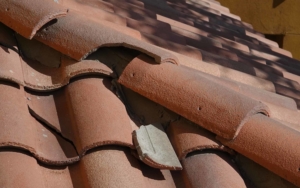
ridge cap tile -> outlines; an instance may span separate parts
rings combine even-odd
[[[297,131],[292,128],[272,119],[261,114],[256,114],[248,120],[240,131],[239,135],[233,140],[229,141],[221,137],[217,137],[223,144],[231,148],[244,155],[266,168],[287,180],[293,183],[298,186],[300,186],[300,182],[299,165],[300,163],[299,158],[300,152],[299,148],[300,140],[300,136],[299,131]]]
[[[121,75],[118,82],[128,88],[164,106],[188,119],[225,138],[230,139],[234,139],[245,122],[253,115],[259,113],[269,114],[269,110],[267,106],[260,102],[240,94],[230,89],[216,83],[208,79],[196,74],[191,74],[180,67],[167,64],[154,65],[152,60],[149,57],[141,55],[130,62]],[[160,87],[157,85],[150,82],[163,83],[165,87]],[[176,93],[172,92],[173,89],[179,90]],[[168,74],[164,74],[166,70],[168,70]],[[214,93],[213,97],[208,93]],[[235,106],[236,102],[237,103],[242,105]],[[225,122],[221,125],[217,122]],[[172,75],[176,75],[175,79]],[[231,116],[235,113],[235,117]]]
[[[38,32],[35,38],[40,41],[61,52],[77,60],[81,60],[85,58],[100,47],[105,46],[113,47],[116,46],[123,46],[129,48],[138,50],[148,54],[153,57],[154,57],[157,63],[167,62],[171,62],[177,64],[177,58],[156,47],[152,45],[147,43],[143,43],[137,39],[131,37],[126,35],[121,32],[112,29],[106,26],[105,23],[97,22],[90,20],[84,16],[75,13],[70,12],[66,17],[60,19],[54,24],[49,26]],[[69,33],[66,35],[62,35],[62,33]],[[73,40],[74,37],[77,40]],[[64,37],[67,36],[68,38]]]

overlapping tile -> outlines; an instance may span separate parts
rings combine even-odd
[[[73,163],[79,159],[76,151],[72,144],[60,136],[60,135],[44,126],[33,118],[29,113],[26,101],[28,100],[25,95],[24,89],[8,82],[1,81],[0,87],[1,89],[0,97],[1,109],[0,117],[1,121],[0,146],[3,147],[14,147],[24,149],[30,152],[38,159],[42,162],[55,165],[59,165]]]
[[[0,160],[6,162],[0,164],[1,167],[0,172],[0,185],[7,187],[37,187],[41,188],[62,187],[70,188],[73,187],[77,188],[84,187],[137,187],[135,188],[143,187],[147,188],[156,187],[160,187],[175,188],[175,184],[169,171],[162,171],[158,169],[153,169],[146,167],[130,154],[130,152],[127,148],[108,146],[96,150],[83,157],[81,161],[72,165],[54,168],[50,166],[42,166],[33,158],[24,153],[13,150],[0,150]]]
[[[164,106],[211,131],[228,139],[232,139],[237,135],[239,130],[249,117],[257,113],[263,113],[268,115],[268,107],[259,102],[239,94],[234,91],[229,89],[210,80],[195,74],[191,74],[180,67],[172,64],[167,63],[158,65],[154,65],[152,60],[148,57],[144,56],[139,56],[132,61],[125,69],[119,79],[119,83]],[[160,87],[160,85],[153,84],[153,82],[164,84],[164,88]],[[242,106],[236,106],[235,103],[242,104]],[[165,70],[168,70],[169,74],[165,74]],[[234,118],[229,114],[236,114]],[[174,93],[175,88],[180,89]],[[218,122],[226,122],[221,125]],[[176,74],[176,78],[172,76]]]
[[[190,153],[195,151],[211,149],[219,150],[227,152],[231,152],[230,149],[225,147],[221,144],[215,139],[215,135],[208,131],[203,129],[196,125],[183,119],[180,119],[180,120],[170,123],[169,127],[167,132],[171,142],[177,154],[179,159],[182,160]]]
[[[183,172],[186,180],[190,186],[194,188],[199,187],[224,187],[228,188],[233,187],[246,187],[243,179],[237,171],[235,165],[231,162],[229,157],[224,154],[208,153],[196,153],[186,158],[182,161],[184,169]]]
[[[276,106],[282,107],[284,109],[288,109],[293,111],[297,111],[297,106],[294,100],[290,98],[267,91],[250,86],[239,82],[228,79],[224,77],[219,78],[197,71],[194,70],[184,66],[180,66],[182,67],[189,71],[190,71],[191,74],[195,74],[195,73],[214,81],[215,82],[225,86],[229,88],[246,96],[265,103],[273,104]]]
[[[172,53],[177,56],[179,60],[179,64],[182,65],[192,68],[196,70],[210,74],[219,77],[229,79],[257,88],[272,92],[276,92],[274,84],[271,82],[254,76],[225,67],[218,65],[206,62],[199,60],[168,50],[168,52]]]
[[[257,114],[250,118],[240,131],[239,135],[235,139],[230,141],[220,138],[221,142],[229,147],[246,156],[263,166],[291,182],[296,185],[300,185],[299,166],[300,162],[298,157],[300,152],[298,148],[300,139],[299,140],[300,135],[299,132],[285,125],[260,114]]]
[[[0,73],[0,77],[1,79],[10,80],[19,84],[24,84],[22,67],[21,64],[20,58],[18,53],[16,52],[15,51],[3,46],[1,46],[0,53],[0,62],[1,66]]]
[[[196,187],[203,186],[234,187],[246,187],[244,182],[235,165],[230,162],[233,157],[224,152],[234,150],[253,160],[296,185],[300,185],[298,171],[299,166],[297,145],[300,127],[296,103],[300,107],[299,88],[299,62],[291,58],[291,54],[278,48],[277,44],[267,39],[261,34],[253,30],[251,25],[243,22],[214,0],[192,1],[173,1],[127,0],[125,5],[116,0],[96,1],[67,0],[54,2],[49,0],[42,5],[39,1],[37,7],[41,7],[28,22],[16,22],[29,17],[20,17],[25,10],[34,11],[36,7],[23,6],[15,17],[10,17],[12,25],[8,24],[14,31],[0,25],[0,41],[1,45],[0,59],[1,97],[1,115],[3,129],[0,141],[0,159],[9,162],[0,164],[0,186],[49,187],[176,187]],[[176,152],[181,160],[184,168],[182,172],[171,173],[167,170],[158,170],[141,163],[132,155],[137,156],[137,152],[128,148],[133,148],[131,132],[137,129],[135,114],[143,120],[152,123],[156,121],[163,122]],[[102,46],[106,47],[123,46],[137,50],[128,57],[112,64],[105,62],[114,72],[96,59],[79,61]],[[45,45],[42,50],[25,51],[30,47],[21,41],[16,32],[30,39],[41,26],[35,37]],[[148,102],[135,105],[146,105],[142,108],[131,108],[129,101],[139,103],[140,98],[128,99],[131,89],[147,97]],[[114,82],[120,96],[126,105],[127,113],[124,105],[111,90],[110,78],[121,74],[120,82],[130,89],[125,89]],[[56,17],[44,27],[44,15],[52,11],[66,11],[69,7],[72,11],[64,17]],[[138,54],[138,51],[146,53],[147,57],[142,55],[135,59],[123,70],[130,58]],[[110,59],[115,61],[111,53],[101,54],[101,60]],[[164,112],[164,106],[178,113],[171,115]],[[198,124],[186,123],[182,118],[178,120],[180,115]],[[12,13],[4,8],[0,14],[7,15]],[[40,58],[35,53],[42,53],[45,57]],[[53,47],[58,53],[50,53]],[[163,62],[172,62],[181,66],[169,63],[157,64]],[[132,109],[140,111],[132,115]],[[20,149],[26,150],[30,153],[22,153]],[[221,142],[215,140],[215,133]],[[16,150],[2,148],[16,147]],[[42,13],[47,4],[51,5]],[[10,1],[4,0],[0,6]],[[29,89],[24,93],[23,86]],[[18,4],[27,4],[29,0]],[[211,131],[203,130],[199,125]],[[104,145],[122,145],[120,147]]]
[[[37,90],[51,90],[59,88],[69,83],[70,79],[77,76],[84,75],[92,75],[109,76],[113,76],[112,70],[103,64],[97,61],[88,60],[84,60],[79,62],[73,60],[67,57],[61,57],[61,64],[59,68],[50,68],[33,61],[29,59],[24,60],[22,59],[23,70],[24,74],[24,78],[25,86],[32,89]]]
[[[112,70],[111,70],[106,66],[98,61],[86,60],[79,62],[73,60],[67,57],[61,57],[61,64],[59,68],[48,67],[30,59],[26,58],[22,59],[17,52],[3,46],[2,45],[0,60],[1,67],[0,74],[0,79],[10,80],[19,84],[35,90],[50,90],[57,89],[69,83],[70,79],[76,76],[88,74],[92,75],[113,76]]]
[[[0,13],[1,15],[0,21],[6,25],[19,33],[25,37],[30,39],[34,37],[35,33],[44,25],[52,20],[67,15],[68,10],[58,5],[54,2],[45,2],[34,0],[19,1],[3,0],[0,5],[1,9]]]
[[[35,117],[54,129],[65,137],[73,142],[80,156],[84,155],[86,151],[92,148],[103,145],[121,145],[131,147],[133,148],[132,138],[131,133],[133,132],[131,123],[124,106],[114,93],[110,89],[111,85],[109,79],[95,78],[85,78],[74,81],[60,90],[50,93],[27,92],[27,97],[31,98],[28,102],[30,110],[31,110]],[[117,113],[119,118],[115,118]]]
[[[77,60],[81,60],[102,46],[122,46],[134,49],[139,50],[155,58],[158,63],[167,61],[177,63],[177,58],[161,50],[156,47],[146,43],[140,41],[115,30],[109,28],[99,22],[95,22],[79,14],[74,13],[70,12],[66,17],[59,19],[56,23],[45,28],[38,33],[35,38],[40,41],[61,52]],[[62,34],[66,32],[69,34],[67,35]],[[70,37],[66,40],[66,36]],[[75,38],[78,40],[71,40]],[[80,24],[80,30],[78,27]]]

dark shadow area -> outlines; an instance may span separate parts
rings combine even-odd
[[[170,1],[154,3],[144,0],[144,7],[137,8],[136,5],[134,11],[129,8],[133,5],[124,6],[122,11],[127,11],[127,16],[139,21],[138,24],[134,22],[129,23],[128,27],[139,30],[147,42],[198,60],[203,60],[208,63],[218,64],[222,66],[242,72],[277,84],[292,90],[285,94],[276,88],[278,94],[286,96],[296,95],[290,92],[298,90],[300,85],[295,80],[284,77],[283,70],[300,76],[299,64],[293,59],[273,50],[274,47],[254,37],[249,36],[245,34],[245,30],[253,33],[257,33],[253,29],[248,27],[242,22],[229,17],[225,15],[218,16],[215,10],[198,3],[182,3]],[[266,38],[276,42],[282,47],[284,35],[266,35]],[[174,23],[167,21],[161,21],[158,17],[155,19],[149,10],[179,23]],[[239,46],[249,48],[250,52],[240,51]],[[273,1],[277,6],[284,1]],[[278,59],[271,61],[268,56],[272,56]],[[191,33],[190,28],[195,28]],[[251,50],[256,50],[254,55]],[[143,23],[147,23],[147,27],[145,27]],[[138,14],[143,14],[146,16],[136,15]]]
[[[40,166],[45,168],[49,170],[55,170],[62,171],[67,169],[68,167],[68,165],[60,166],[49,165],[42,163],[38,161],[37,161]]]
[[[113,70],[114,74],[118,77],[123,71],[127,64],[140,54],[142,53],[136,50],[123,47],[102,47],[104,48],[99,48],[98,50],[91,54],[85,59],[90,60],[97,60],[102,63],[109,67],[109,68]]]
[[[32,157],[32,154],[28,151],[27,150],[16,147],[9,146],[7,147],[2,147],[0,148],[0,152],[12,152],[21,154],[25,155],[29,157]]]
[[[36,33],[38,33],[43,30],[47,31],[49,29],[47,28],[57,23],[58,21],[58,19],[54,19],[50,21],[43,25]]]
[[[39,62],[39,64],[50,68],[48,69],[54,68],[58,68],[60,65],[62,56],[63,56],[61,53],[46,45],[41,42],[40,42],[35,39],[30,40],[16,33],[15,37],[18,44],[18,48],[20,52],[20,56],[24,58],[31,59]]]
[[[265,34],[265,36],[266,38],[275,42],[278,43],[279,47],[282,48],[283,48],[283,43],[285,35],[281,34],[276,35],[274,34]]]
[[[20,88],[19,84],[9,81],[5,80],[1,80],[0,78],[0,84],[8,86],[13,87],[17,89],[21,89]]]
[[[296,188],[296,186],[294,185],[282,178],[265,168],[255,162],[244,156],[240,154],[237,154],[234,159],[234,160],[238,167],[242,175],[247,182],[249,187],[261,187],[262,184],[264,188],[265,187],[280,188],[282,187],[289,188]]]
[[[10,53],[8,49],[10,49],[6,46],[3,45],[5,44],[0,44],[1,49],[8,53]],[[9,48],[11,49],[17,52],[19,52],[14,48]]]
[[[63,135],[55,130],[51,127],[47,125],[42,121],[38,119],[35,119],[38,121],[37,126],[39,131],[42,130],[44,131],[42,133],[41,131],[41,135],[44,133],[49,133],[53,135],[59,144],[61,148],[61,149],[66,157],[67,158],[74,158],[78,157],[78,154],[75,146],[72,141],[71,141],[68,139],[63,137]],[[48,131],[46,132],[45,131],[46,129]],[[32,111],[31,109],[30,111]]]
[[[277,7],[285,1],[286,0],[273,0],[273,8],[276,8]]]
[[[141,169],[144,176],[151,179],[160,180],[165,180],[165,178],[163,174],[160,169],[153,168],[147,165],[142,162],[140,162]]]

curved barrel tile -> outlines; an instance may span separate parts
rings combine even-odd
[[[4,187],[47,188],[60,187],[64,187],[68,188],[73,187],[120,187],[143,188],[161,187],[164,188],[175,188],[175,185],[169,171],[162,171],[155,169],[144,167],[135,157],[131,155],[129,149],[120,147],[108,146],[93,151],[82,158],[80,162],[71,165],[59,167],[44,166],[39,163],[32,157],[24,153],[13,150],[0,150],[0,161],[7,161],[0,163],[0,185]]]
[[[132,137],[132,126],[124,105],[110,89],[111,85],[110,81],[107,79],[95,78],[84,78],[73,82],[61,89],[52,93],[42,93],[32,92],[27,94],[31,99],[28,104],[30,109],[34,115],[36,117],[54,129],[73,142],[80,156],[84,155],[86,151],[95,147],[103,145],[121,145],[131,147],[133,148]]]
[[[294,111],[297,110],[297,106],[294,100],[290,98],[271,92],[267,91],[257,88],[232,80],[224,78],[219,78],[199,71],[189,68],[190,67],[180,66],[191,72],[191,74],[195,74],[195,73],[207,78],[219,84],[227,87],[246,96],[256,100],[264,102],[266,104],[271,104]]]
[[[0,53],[0,63],[1,67],[0,72],[0,79],[14,82],[31,89],[41,91],[45,91],[57,89],[69,83],[71,78],[83,75],[93,75],[110,76],[114,77],[112,70],[103,64],[97,61],[89,60],[84,60],[80,62],[64,57],[63,56],[61,60],[61,64],[59,68],[48,67],[37,62],[32,60],[19,57],[18,53],[6,47],[1,46]]]
[[[0,117],[1,122],[0,143],[0,147],[9,147],[9,146],[27,150],[40,161],[47,164],[57,165],[61,165],[73,163],[79,159],[75,149],[72,144],[65,140],[58,134],[56,132],[52,131],[45,127],[33,118],[30,114],[25,100],[30,100],[30,98],[26,99],[25,94],[23,89],[9,83],[3,82],[1,80],[0,87],[0,104],[1,108]]]
[[[297,109],[289,109],[282,106],[272,105],[274,104],[269,104],[265,102],[264,103],[269,107],[270,111],[270,117],[273,118],[278,119],[278,120],[287,122],[291,124],[297,125],[298,123],[299,128],[298,130],[300,131],[300,115]]]
[[[233,149],[256,162],[266,168],[287,180],[293,183],[298,186],[300,186],[300,175],[299,171],[300,167],[300,152],[299,148],[300,142],[300,136],[299,132],[292,128],[279,122],[260,114],[258,114],[253,116],[248,120],[240,131],[238,136],[233,140],[229,141],[220,137],[217,138],[225,145]]]
[[[127,65],[119,79],[119,83],[148,98],[164,106],[190,120],[218,135],[228,139],[232,139],[237,136],[239,130],[247,120],[249,118],[254,114],[261,113],[268,115],[268,108],[260,102],[254,100],[238,93],[232,90],[214,82],[197,74],[192,74],[179,66],[170,63],[166,63],[158,65],[153,64],[153,60],[141,54]]]
[[[147,54],[150,56],[154,57],[157,63],[166,62],[164,61],[171,62],[177,64],[177,58],[174,56],[152,45],[148,44],[124,34],[120,31],[114,30],[99,22],[95,22],[79,14],[74,13],[70,13],[65,17],[60,19],[55,23],[47,27],[42,30],[36,35],[36,39],[55,49],[60,52],[73,58],[77,60],[81,60],[85,58],[90,54],[95,51],[100,47],[109,46],[111,47],[116,46],[122,46],[133,49],[138,50]]]
[[[219,187],[230,188],[235,187],[246,188],[245,182],[241,176],[238,172],[235,166],[228,156],[224,154],[206,153],[201,153],[199,154],[195,154],[186,158],[182,160],[183,168],[183,173],[186,181],[189,186],[187,186],[193,188],[204,187]]]
[[[6,47],[2,46],[0,46],[0,67],[1,65],[0,72],[0,79],[8,80],[19,84],[22,85],[24,84],[23,73],[23,72],[19,55],[18,53]]]
[[[30,39],[33,38],[37,31],[43,26],[47,23],[54,19],[65,16],[67,14],[68,10],[63,7],[58,5],[54,2],[48,3],[50,1],[28,0],[17,1],[7,0],[0,0],[0,8],[1,6],[0,12],[1,18],[0,16],[0,21],[6,25],[19,33],[23,36]]]
[[[78,62],[66,57],[62,57],[61,64],[59,68],[54,68],[48,67],[36,62],[29,59],[22,59],[25,86],[34,90],[39,91],[47,91],[57,89],[62,87],[68,84],[71,78],[76,77],[82,75],[94,75],[96,74],[102,76],[114,76],[112,70],[105,65],[97,61],[91,60],[85,60]]]
[[[199,150],[213,149],[220,150],[228,152],[232,151],[228,148],[224,147],[220,142],[215,139],[215,135],[209,131],[205,130],[198,126],[186,120],[181,119],[181,120],[176,121],[171,123],[170,124],[167,131],[169,138],[179,159],[181,160],[185,158],[189,153]]]

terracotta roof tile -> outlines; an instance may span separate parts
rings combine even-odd
[[[149,54],[150,56],[154,56],[157,62],[170,61],[176,63],[176,58],[160,50],[155,47],[145,43],[142,43],[138,40],[111,29],[102,24],[95,22],[91,21],[85,22],[86,18],[78,14],[74,13],[69,13],[69,16],[59,19],[57,23],[45,28],[37,34],[35,38],[40,41],[69,56],[77,60],[81,60],[93,52],[97,49],[102,46],[123,46],[133,48],[144,52]],[[68,31],[70,39],[68,40],[61,34]],[[82,24],[81,29],[80,30],[77,28],[78,24]],[[78,38],[78,40],[72,40],[73,37]],[[88,42],[88,38],[85,37],[90,35],[90,39]],[[70,48],[70,46],[74,46],[74,48]],[[85,34],[90,33],[87,35]]]
[[[215,0],[128,0],[124,1],[114,0],[69,0],[21,1],[4,0],[0,5],[0,90],[0,120],[0,187],[180,187],[226,187],[299,186],[299,146],[300,72],[299,61],[292,58],[291,53],[278,47],[277,43],[270,41]],[[180,169],[182,164],[183,169],[179,172],[161,169]],[[170,158],[178,163],[170,164]]]
[[[1,66],[0,73],[0,78],[3,79],[11,80],[12,81],[21,84],[23,84],[23,78],[22,74],[23,74],[20,60],[19,55],[18,53],[6,47],[2,46],[1,45],[0,57],[1,61],[0,62]]]
[[[282,107],[285,109],[289,109],[295,111],[297,110],[297,107],[295,101],[289,98],[267,91],[260,89],[238,82],[223,77],[222,79],[203,73],[202,72],[193,70],[194,69],[187,68],[191,73],[192,74],[198,74],[211,80],[221,85],[223,85],[231,89],[244,95],[259,101],[266,103],[274,104],[274,105]],[[184,66],[181,67],[185,68]]]
[[[46,3],[39,1],[29,0],[12,2],[8,0],[3,0],[0,5],[1,7],[1,13],[0,11],[1,16],[0,21],[6,25],[13,29],[25,37],[31,39],[40,28],[47,23],[52,20],[67,15],[68,10],[54,3],[54,2],[50,3]]]
[[[167,24],[154,25],[154,26],[149,24],[149,25],[142,22],[131,19],[127,19],[127,26],[131,28],[139,30],[140,32],[156,36],[165,40],[173,42],[184,45],[186,45],[186,41],[184,37],[179,35],[175,33],[170,33],[172,32],[170,26]],[[160,31],[165,31],[163,32]]]
[[[233,140],[229,141],[221,139],[224,144],[245,155],[249,157],[256,162],[262,165],[268,169],[280,175],[284,178],[292,182],[297,185],[299,185],[299,161],[297,156],[299,156],[299,151],[298,147],[300,139],[299,138],[299,132],[292,129],[287,126],[269,118],[259,114],[257,114],[250,118],[241,130],[238,136]]]
[[[16,187],[20,186],[25,187],[41,187],[43,188],[59,186],[66,187],[121,187],[157,187],[175,188],[175,185],[169,171],[162,171],[155,169],[149,169],[142,164],[140,164],[138,160],[131,155],[128,149],[124,149],[119,147],[107,146],[102,149],[98,149],[84,157],[81,162],[66,167],[56,168],[41,165],[37,163],[35,159],[23,153],[17,152],[13,150],[1,150],[0,155],[0,160],[8,162],[1,163],[0,178],[0,184],[4,186],[11,186]],[[3,169],[7,169],[4,172]]]
[[[226,155],[222,154],[206,153],[201,154],[196,154],[191,156],[187,158],[182,161],[184,169],[184,173],[187,181],[190,185],[190,187],[246,187],[244,181],[236,170],[233,166],[232,162],[230,160]]]
[[[74,81],[64,88],[51,94],[35,93],[28,93],[28,95],[31,99],[29,102],[29,107],[36,117],[60,133],[69,140],[73,142],[80,156],[84,155],[86,151],[97,146],[115,144],[133,147],[132,138],[131,134],[133,130],[124,106],[121,102],[109,89],[111,85],[108,79],[91,78],[87,78]],[[116,113],[118,114],[118,118],[114,118]],[[115,109],[112,111],[109,109]],[[101,116],[98,115],[99,112]]]
[[[84,3],[79,1],[69,0],[65,0],[61,2],[64,7],[67,7],[73,10],[73,11],[77,11],[84,15],[88,16],[91,19],[95,21],[101,20],[105,20],[119,25],[126,26],[126,19],[114,14],[114,10],[112,4],[110,7],[107,3],[100,1],[87,1]]]
[[[168,134],[176,152],[180,160],[184,159],[188,154],[197,150],[217,149],[222,151],[231,152],[230,149],[226,148],[215,139],[215,135],[208,131],[192,123],[187,121],[187,120],[182,119],[171,123],[170,124],[168,128]]]
[[[92,74],[109,75],[113,75],[111,70],[106,66],[98,62],[89,60],[85,60],[81,62],[77,62],[66,57],[62,57],[60,68],[51,68],[40,64],[32,60],[28,59],[20,59],[19,55],[15,52],[5,47],[1,47],[8,51],[1,51],[2,54],[1,63],[2,68],[0,73],[0,77],[7,79],[30,88],[37,90],[51,90],[59,88],[65,85],[69,82],[70,78],[88,73]]]
[[[268,114],[268,107],[259,102],[238,94],[234,91],[224,87],[205,78],[194,74],[188,74],[189,72],[175,65],[167,63],[155,66],[152,60],[145,56],[140,56],[136,58],[127,66],[118,81],[123,85],[172,110],[213,132],[221,135],[225,138],[232,139],[236,136],[238,131],[249,116],[258,113],[264,113]],[[162,88],[158,85],[151,84],[151,81],[160,82],[167,86],[172,85],[172,87],[168,87]],[[172,88],[180,88],[182,89],[175,94],[171,94]],[[241,108],[237,108],[234,104],[238,101],[244,104]],[[236,119],[229,118],[231,113],[239,114]],[[212,96],[208,93],[222,93],[222,96]],[[217,122],[227,122],[228,124],[221,125]],[[163,74],[164,70],[168,70],[170,74]],[[197,90],[200,94],[195,94],[195,88],[199,88]],[[180,92],[184,92],[186,94],[180,94]],[[215,106],[214,110],[210,106]],[[171,75],[176,75],[176,78],[175,78]],[[188,81],[193,80],[193,82]]]
[[[25,97],[24,89],[8,83],[2,81],[0,85],[1,89],[0,100],[2,108],[1,109],[1,125],[2,129],[0,137],[0,147],[6,147],[10,146],[24,149],[30,152],[37,158],[41,161],[45,163],[50,163],[55,165],[59,165],[73,162],[78,160],[78,157],[75,148],[66,140],[56,133],[44,126],[33,118],[29,113],[26,101],[31,99]]]

